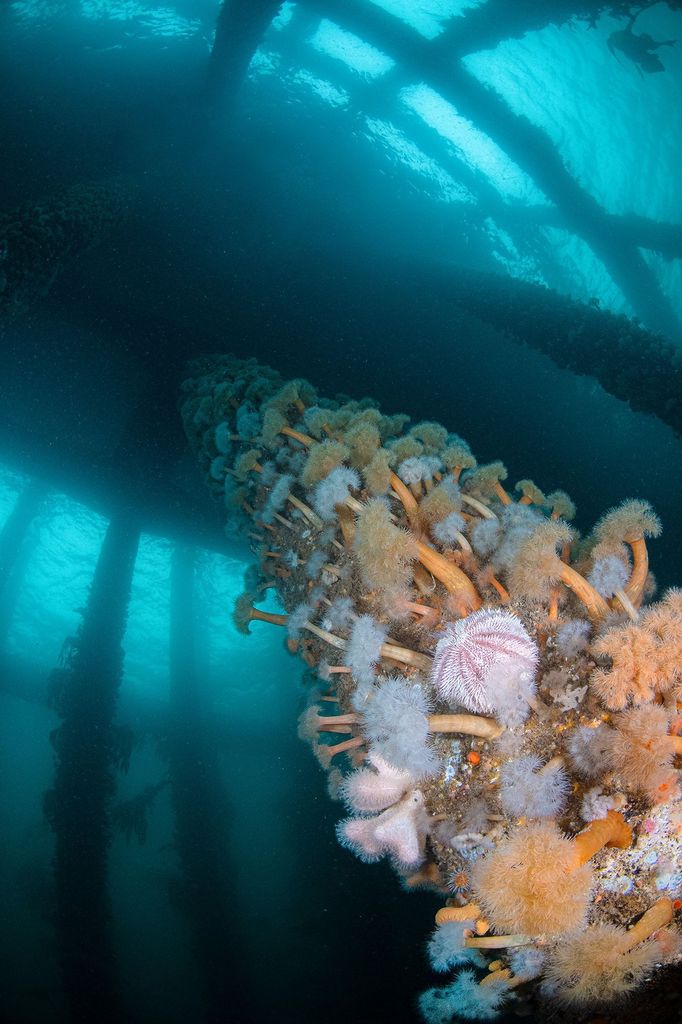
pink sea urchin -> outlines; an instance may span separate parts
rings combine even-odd
[[[497,704],[492,683],[497,687],[504,669],[509,668],[510,678],[523,673],[534,675],[538,657],[537,646],[517,617],[508,611],[493,609],[482,609],[461,620],[448,626],[436,648],[431,675],[431,682],[440,698],[452,706],[460,705],[475,713],[492,714]]]

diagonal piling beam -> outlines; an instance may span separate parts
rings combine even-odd
[[[210,106],[219,111],[229,111],[233,106],[254,54],[269,25],[282,6],[282,0],[222,0],[216,25],[216,33],[209,60],[206,84],[206,97]]]
[[[682,327],[672,307],[659,286],[655,276],[638,250],[636,238],[629,239],[621,232],[614,236],[610,217],[594,197],[573,178],[549,137],[525,117],[516,115],[501,98],[476,80],[459,60],[439,51],[430,41],[420,37],[406,25],[380,9],[355,0],[304,0],[307,9],[315,9],[392,57],[398,62],[392,73],[398,89],[401,77],[412,83],[423,81],[431,86],[490,137],[533,179],[549,200],[555,203],[568,229],[583,239],[597,255],[638,316],[653,330],[677,340],[682,334]]]

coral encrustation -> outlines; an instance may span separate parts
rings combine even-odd
[[[418,1007],[427,1022],[459,1016],[492,1020],[509,999],[533,1001],[534,1013],[589,1012],[633,990],[662,965],[680,962],[674,919],[682,894],[680,777],[682,676],[682,591],[672,589],[654,602],[655,585],[648,568],[647,540],[660,532],[660,523],[646,500],[630,499],[605,514],[585,539],[570,524],[576,509],[564,491],[546,494],[530,479],[508,488],[502,462],[479,466],[465,440],[437,423],[384,414],[373,400],[325,399],[306,380],[283,381],[275,371],[254,361],[221,356],[196,361],[184,386],[182,420],[210,489],[227,510],[227,532],[245,535],[257,557],[235,611],[235,625],[245,633],[257,619],[285,627],[287,647],[305,661],[310,688],[299,729],[328,775],[330,795],[345,802],[349,814],[336,830],[343,845],[366,861],[389,858],[407,889],[428,888],[441,897],[428,955],[435,970],[460,969],[448,985],[423,993]],[[285,612],[255,607],[273,587]]]

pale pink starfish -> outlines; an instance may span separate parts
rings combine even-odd
[[[340,843],[366,862],[376,861],[386,854],[405,867],[415,867],[424,859],[424,845],[429,826],[429,818],[424,805],[424,797],[419,789],[411,789],[399,801],[377,815],[344,819],[337,826],[337,836]]]
[[[372,768],[360,768],[347,775],[341,787],[341,794],[349,810],[361,813],[381,811],[399,801],[406,792],[414,788],[415,781],[409,773],[395,768],[376,752],[370,751],[368,759]]]

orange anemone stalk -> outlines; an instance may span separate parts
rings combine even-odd
[[[288,616],[283,614],[265,612],[256,608],[251,608],[250,619],[251,621],[255,620],[267,622],[281,626],[286,626],[288,618]]]
[[[629,579],[624,588],[624,593],[636,608],[640,606],[649,570],[648,553],[645,538],[642,536],[634,539],[624,538],[631,548],[633,559],[633,568]]]

